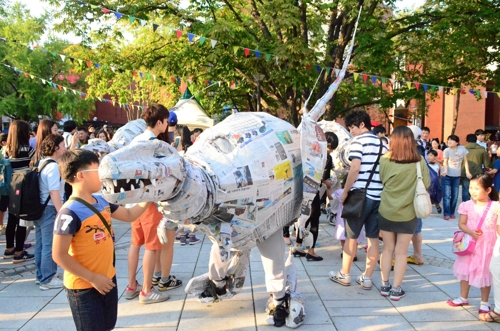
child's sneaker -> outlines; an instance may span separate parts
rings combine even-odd
[[[329,224],[333,226],[336,226],[336,216],[338,215],[331,213],[330,212],[329,220]]]
[[[136,280],[136,284],[135,288],[132,288],[129,286],[128,285],[125,291],[125,299],[130,300],[134,299],[135,298],[141,293],[142,287]]]
[[[392,285],[390,284],[386,285],[381,285],[380,294],[385,297],[389,296],[391,289],[392,289]]]
[[[186,235],[184,234],[180,236],[180,245],[186,245],[187,241],[186,239]]]
[[[156,286],[157,285],[158,285],[161,278],[162,277],[158,277],[154,276],[152,278],[152,285]]]
[[[32,260],[34,259],[34,255],[33,254],[29,254],[25,251],[23,251],[20,255],[16,255],[14,254],[12,263],[13,262],[15,264],[23,263],[23,262]]]
[[[397,290],[394,288],[391,289],[389,294],[389,298],[394,301],[398,301],[405,296],[405,292],[399,287],[399,290]]]
[[[201,240],[197,238],[196,238],[195,234],[190,234],[189,237],[189,245],[194,245],[200,242]]]
[[[158,290],[161,291],[165,291],[174,289],[179,287],[182,286],[182,281],[175,278],[176,277],[171,275],[167,278],[169,278],[167,282],[163,282],[160,278],[160,280],[158,284]]]
[[[371,278],[368,278],[363,275],[365,274],[361,274],[356,280],[357,283],[365,290],[371,290],[372,288],[372,283]]]
[[[332,271],[329,272],[329,277],[331,280],[344,286],[350,286],[351,282],[351,278],[350,275],[346,275],[341,273],[341,271],[336,272]]]
[[[158,292],[152,285],[150,292],[146,294],[142,291],[140,292],[139,297],[139,302],[143,304],[148,304],[157,303],[165,301],[169,299],[169,295],[162,293]]]
[[[56,277],[53,277],[51,281],[50,282],[46,284],[42,284],[39,286],[40,290],[44,291],[52,289],[59,289],[63,287],[63,281]]]

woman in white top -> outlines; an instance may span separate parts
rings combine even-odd
[[[50,198],[46,207],[40,219],[35,221],[36,229],[35,263],[37,268],[36,275],[36,279],[40,284],[40,290],[46,290],[63,287],[62,281],[55,276],[57,271],[57,266],[52,257],[52,243],[54,223],[57,213],[61,208],[63,203],[62,198],[64,194],[64,183],[61,179],[57,162],[66,149],[63,136],[57,135],[49,135],[42,142],[39,151],[43,157],[39,162],[39,168],[44,167],[40,173],[39,179],[40,195],[40,203],[44,204],[49,196]]]
[[[444,151],[444,161],[441,175],[442,177],[442,183],[444,191],[443,204],[444,214],[444,220],[455,219],[455,212],[458,199],[458,194],[460,181],[462,162],[464,163],[467,179],[472,177],[469,171],[469,167],[466,155],[469,153],[464,146],[459,146],[459,137],[455,135],[450,135],[448,138],[448,147]]]

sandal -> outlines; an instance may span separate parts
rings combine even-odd
[[[423,265],[424,263],[417,262],[414,256],[415,255],[412,255],[407,257],[407,262],[408,264],[419,265]]]
[[[465,301],[461,298],[460,297],[455,299],[450,299],[446,302],[449,306],[456,307],[467,305],[469,305],[469,304],[468,300],[465,300]]]
[[[491,322],[495,322],[500,323],[500,314],[497,313],[493,310],[490,311],[485,313],[480,313],[479,316],[478,316],[481,321]]]

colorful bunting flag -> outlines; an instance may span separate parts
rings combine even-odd
[[[377,82],[377,76],[372,76],[372,80],[373,84],[376,84]]]
[[[182,31],[180,30],[176,30],[176,34],[179,39],[182,35]]]
[[[115,16],[118,21],[122,16],[122,14],[118,12],[115,12]]]
[[[140,22],[141,25],[144,26],[145,26],[147,22],[146,21],[146,20],[141,19]]]
[[[154,23],[153,24],[153,32],[156,32],[157,28],[158,30],[159,25]]]
[[[356,82],[359,76],[359,73],[353,73],[353,78],[355,82]]]
[[[200,37],[199,42],[200,40],[200,46],[204,46],[203,45],[206,40],[206,38],[204,37]]]
[[[89,69],[92,67],[92,63],[90,61],[86,61],[86,64]]]
[[[315,65],[315,67],[318,73],[321,73],[322,70],[320,65]]]
[[[237,54],[237,52],[239,48],[239,46],[233,46],[233,53],[236,54]]]
[[[255,55],[257,59],[261,59],[260,58],[261,53],[258,51],[254,51]]]
[[[189,42],[192,42],[194,37],[194,34],[190,33],[188,33],[188,38]]]
[[[269,61],[271,57],[271,54],[266,54],[268,53],[265,54],[266,60],[267,61]]]
[[[408,89],[411,89],[412,87],[412,86],[411,82],[406,82]]]
[[[245,57],[248,57],[250,52],[250,49],[246,48],[244,48],[244,51]]]
[[[364,83],[366,83],[368,76],[365,74],[363,74],[363,79]]]
[[[128,16],[129,18],[129,23],[132,24],[134,23],[135,19],[136,18],[132,16]]]
[[[212,48],[214,48],[217,43],[217,40],[213,40],[212,38],[211,43]]]
[[[65,61],[66,56],[62,54],[60,54],[60,56],[63,62]]]
[[[416,88],[417,92],[419,90],[420,84],[421,83],[415,82],[414,83],[414,84]]]

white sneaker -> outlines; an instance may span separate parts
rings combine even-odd
[[[366,278],[362,273],[356,280],[357,283],[365,290],[371,290],[372,288],[372,283],[371,278]]]
[[[63,287],[63,281],[56,277],[53,277],[51,281],[49,283],[45,284],[41,284],[39,288],[40,288],[40,290],[44,291],[52,289],[58,289]]]
[[[166,293],[162,293],[158,291],[152,286],[150,291],[149,293],[145,295],[143,291],[140,292],[139,298],[139,302],[143,304],[149,304],[161,302],[168,300],[170,297]]]

